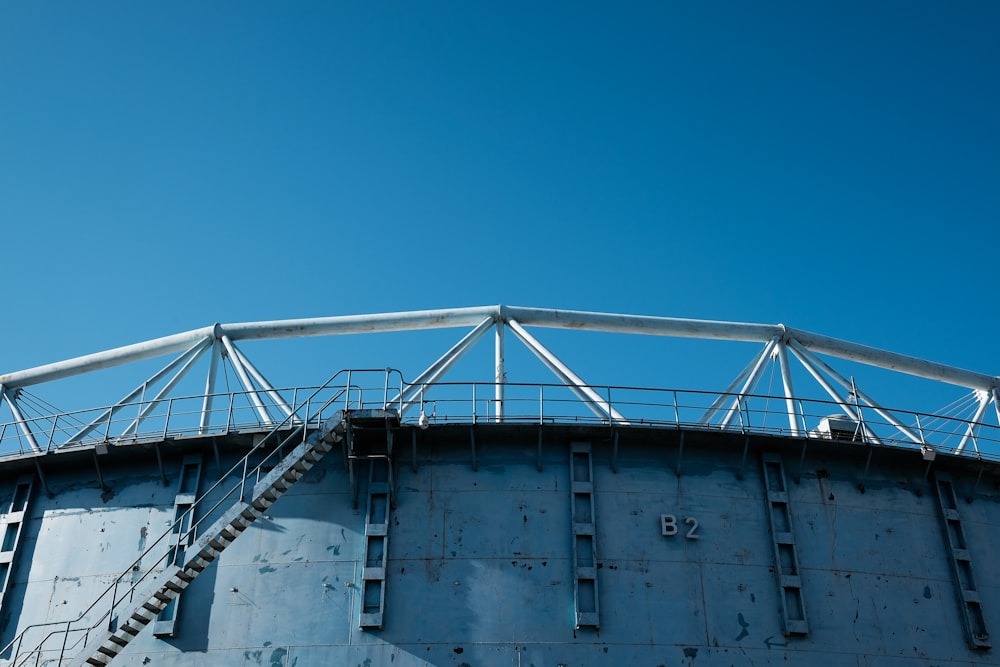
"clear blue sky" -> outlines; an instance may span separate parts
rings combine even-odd
[[[739,321],[777,322],[999,375],[996,293],[1000,163],[1000,3],[905,1],[876,2],[416,3],[412,2],[10,3],[0,4],[0,194],[4,308],[0,371],[10,371],[218,322],[259,320],[501,303]],[[586,348],[568,354],[587,378]],[[411,374],[438,355],[436,349],[421,354]]]

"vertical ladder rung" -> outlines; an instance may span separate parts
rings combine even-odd
[[[992,647],[982,610],[981,599],[976,585],[970,552],[969,551],[952,478],[948,473],[937,472],[934,477],[935,493],[941,513],[945,541],[951,558],[952,571],[968,645],[974,649],[984,650]]]
[[[359,625],[360,629],[382,629],[384,622],[385,600],[385,585],[388,549],[388,532],[391,507],[392,462],[386,457],[370,458],[367,508],[365,530],[365,542],[363,555]]]
[[[597,561],[596,552],[593,471],[591,443],[587,442],[573,442],[570,447],[570,458],[569,465],[571,504],[571,527],[573,539],[574,598],[576,617],[576,628],[586,627],[599,628],[599,608],[597,578]]]
[[[764,452],[762,456],[762,472],[774,563],[774,568],[779,595],[783,626],[785,635],[805,635],[809,632],[802,589],[802,585],[792,522],[792,517],[782,457]]]
[[[16,481],[9,505],[0,522],[0,610],[2,610],[7,591],[11,588],[16,564],[15,558],[22,539],[25,520],[28,516],[28,510],[35,477],[33,473],[19,476]]]

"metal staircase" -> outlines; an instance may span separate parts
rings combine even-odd
[[[165,608],[241,534],[310,469],[348,435],[352,410],[345,408],[320,424],[323,412],[349,392],[348,385],[321,403],[303,402],[308,416],[304,418],[293,413],[265,436],[232,468],[177,520],[173,526],[144,552],[143,557],[167,546],[167,553],[131,585],[126,586],[142,557],[131,566],[86,610],[73,620],[27,627],[6,649],[15,653],[11,665],[53,665],[77,667],[108,665],[149,623],[155,623]],[[33,649],[23,651],[25,633],[37,630],[54,627]],[[315,392],[314,398],[325,390],[329,391],[338,373]],[[194,522],[196,509],[203,518]],[[214,500],[212,507],[200,507]],[[312,412],[308,405],[318,405]]]

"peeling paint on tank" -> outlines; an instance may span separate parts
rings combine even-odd
[[[277,570],[273,567],[269,566],[265,566],[258,569],[258,572],[262,574],[272,573],[276,571]]]

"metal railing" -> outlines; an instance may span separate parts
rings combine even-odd
[[[796,398],[793,429],[784,396],[725,394],[703,391],[611,386],[592,387],[607,408],[614,407],[625,419],[614,419],[579,400],[572,387],[561,384],[505,384],[501,407],[493,383],[438,383],[422,387],[406,384],[399,375],[398,396],[389,399],[389,377],[398,370],[339,371],[320,387],[279,390],[292,411],[281,419],[266,423],[244,393],[220,394],[209,420],[202,420],[204,396],[165,399],[156,403],[140,402],[119,410],[117,419],[109,419],[100,434],[68,445],[73,448],[242,432],[265,433],[237,464],[232,467],[103,591],[93,604],[71,620],[28,625],[0,653],[14,658],[10,664],[58,664],[85,644],[95,629],[106,626],[141,587],[163,573],[163,564],[176,555],[166,545],[166,537],[177,530],[195,536],[199,528],[212,524],[261,472],[278,461],[287,446],[304,438],[337,410],[392,406],[409,413],[406,423],[426,425],[487,424],[584,425],[602,427],[697,429],[708,431],[841,440],[848,446],[863,444],[904,448],[922,452],[956,453],[985,460],[1000,461],[1000,426],[955,417],[892,409],[897,423],[890,423],[872,408],[858,403],[848,406],[859,418],[851,422],[839,402]],[[59,450],[87,417],[106,411],[96,409],[34,419],[31,426],[49,425],[43,451]],[[17,440],[21,425],[0,425],[0,452],[9,457],[33,453]],[[145,410],[145,428],[122,433]],[[825,421],[849,422],[850,428],[820,428]],[[361,382],[373,373],[385,373],[385,379],[377,384]],[[899,430],[899,422],[911,427],[916,440]],[[413,403],[403,403],[404,392],[421,397]],[[277,401],[265,407],[278,411]]]
[[[507,423],[580,424],[707,429],[797,437],[836,438],[904,448],[930,447],[937,451],[1000,461],[1000,426],[955,416],[892,409],[876,410],[862,403],[842,404],[827,400],[796,398],[791,423],[785,397],[690,390],[611,386],[590,386],[600,398],[604,411],[580,401],[573,388],[563,384],[505,383],[502,403],[495,398],[495,383],[438,383],[420,387],[404,382],[400,374],[396,406],[407,420],[429,424],[502,422]],[[318,389],[314,387],[275,390],[292,412],[290,417],[275,399],[263,403],[263,410],[275,418],[264,420],[247,391],[213,395],[212,410],[204,411],[205,396],[178,397],[121,406],[85,438],[73,439],[81,428],[109,410],[104,407],[0,424],[0,459],[36,453],[24,435],[25,428],[33,433],[40,452],[90,447],[104,443],[113,445],[270,430],[280,423],[296,425],[295,416]],[[378,370],[338,372],[339,382],[319,388],[331,392],[340,392],[342,403],[334,407],[355,408],[386,405],[390,400],[388,381],[365,385],[357,377]],[[849,419],[857,432],[846,438],[841,429],[822,430],[824,424]],[[883,416],[887,411],[896,419],[892,423]],[[419,398],[404,403],[403,395]],[[144,415],[136,428],[136,415]],[[846,416],[852,410],[858,419]]]

